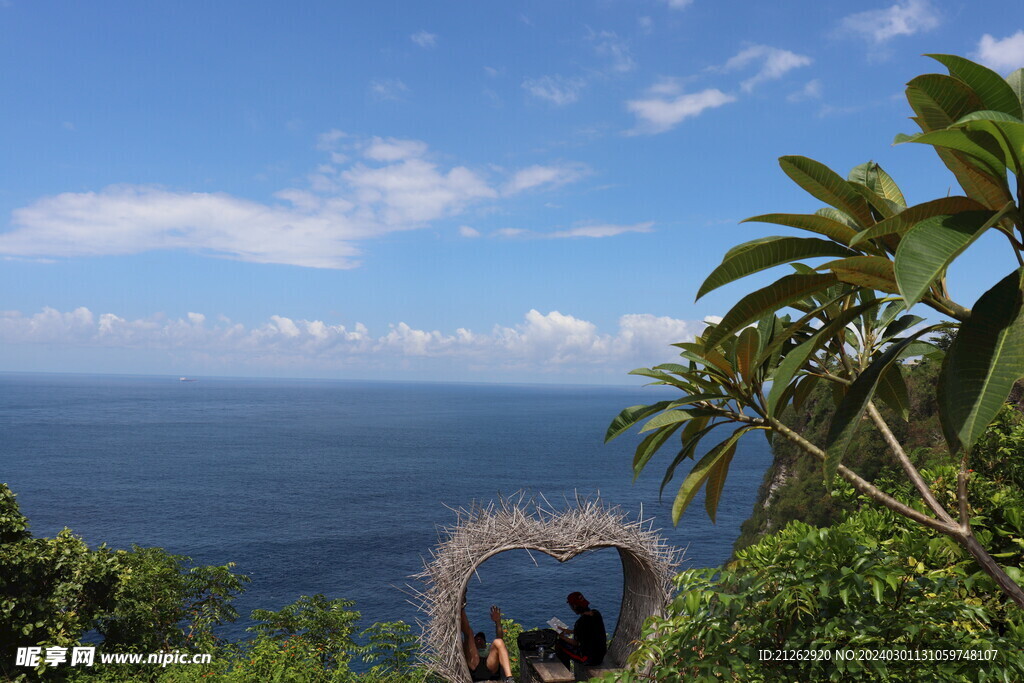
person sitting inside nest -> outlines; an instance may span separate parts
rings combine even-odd
[[[461,625],[463,649],[473,681],[483,681],[500,680],[506,683],[514,683],[508,650],[503,638],[500,609],[495,605],[491,605],[490,616],[495,625],[496,638],[488,645],[483,631],[473,634],[466,614],[464,602],[461,612]]]
[[[567,602],[572,610],[579,616],[572,630],[559,629],[559,639],[555,647],[558,657],[566,667],[570,668],[570,661],[576,661],[585,665],[596,666],[602,664],[607,648],[607,636],[602,616],[598,610],[590,608],[589,601],[578,591],[567,595]]]

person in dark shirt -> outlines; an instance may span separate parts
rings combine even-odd
[[[560,629],[559,638],[555,648],[559,658],[568,669],[572,660],[587,665],[598,665],[602,663],[607,649],[607,636],[602,616],[598,610],[590,608],[588,600],[579,592],[572,592],[567,598],[567,602],[572,610],[579,616],[572,630]]]

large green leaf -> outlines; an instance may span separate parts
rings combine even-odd
[[[936,131],[925,132],[909,136],[900,134],[894,140],[894,144],[915,143],[924,144],[939,148],[945,148],[968,155],[974,159],[981,169],[995,177],[1001,177],[1005,175],[1005,165],[998,142],[987,135],[972,134],[970,130],[960,129],[945,129]]]
[[[886,328],[892,324],[896,319],[906,308],[905,302],[898,299],[889,301],[880,311],[877,320],[878,327]]]
[[[780,166],[787,175],[814,197],[848,214],[858,222],[861,228],[869,227],[874,221],[867,203],[862,196],[853,189],[848,182],[826,166],[809,158],[800,156],[782,156],[779,161]]]
[[[943,428],[951,448],[971,448],[1001,408],[1014,383],[1024,375],[1024,296],[1021,292],[1023,268],[1008,275],[979,298],[968,321],[962,324],[955,340],[947,352],[938,384],[938,401]]]
[[[906,201],[897,184],[877,163],[870,161],[853,168],[848,176],[849,181],[862,184],[873,192],[902,208],[906,208]]]
[[[909,410],[910,404],[908,390],[902,372],[900,363],[892,363],[881,376],[876,391],[876,395],[891,409],[905,421],[909,421]]]
[[[687,424],[682,435],[682,446],[667,468],[662,480],[659,490],[659,502],[662,498],[665,489],[674,477],[675,471],[684,459],[693,459],[694,454],[704,437],[711,433],[721,426],[721,423],[715,423],[707,424],[707,420],[694,420]],[[698,430],[693,431],[689,428],[700,421],[703,426]]]
[[[815,351],[820,348],[820,333],[803,342],[787,353],[778,366],[772,377],[772,385],[766,400],[766,412],[772,416],[778,416],[778,408],[786,404],[782,400],[787,388],[793,379]]]
[[[772,340],[764,346],[755,362],[756,367],[771,359],[775,362],[769,362],[769,366],[773,367],[778,364],[779,359],[777,353],[782,346],[793,339],[798,335],[807,334],[812,334],[815,330],[808,331],[808,326],[814,319],[823,319],[823,312],[827,309],[831,310],[834,304],[850,295],[850,291],[843,291],[832,298],[824,301],[819,305],[807,311],[802,317],[791,323],[788,322],[788,316],[785,324],[781,324],[773,331]]]
[[[974,121],[987,121],[1020,123],[1024,123],[1019,117],[993,110],[982,110],[972,112],[962,117],[955,122],[957,125]]]
[[[729,466],[736,451],[736,445],[734,442],[727,450],[723,457],[719,459],[710,467],[705,488],[705,509],[712,523],[716,523],[716,515],[721,496],[728,473]],[[739,433],[739,437],[751,429],[745,429]],[[734,438],[738,440],[738,435]]]
[[[777,416],[785,405],[783,399],[785,389],[810,358],[831,339],[836,336],[858,317],[878,305],[877,301],[871,301],[846,310],[825,325],[811,337],[788,352],[778,365],[772,377],[772,386],[766,399],[766,410],[770,415]]]
[[[925,321],[922,317],[910,314],[902,316],[898,319],[886,325],[880,338],[880,341],[884,342],[897,336],[914,326]]]
[[[969,112],[980,110],[984,106],[975,92],[964,82],[951,76],[936,74],[926,74],[914,78],[908,83],[906,94],[908,102],[917,115],[918,124],[926,131],[944,129]]]
[[[801,379],[794,385],[794,389],[792,399],[793,406],[795,410],[800,410],[804,403],[821,379],[821,377],[809,375]]]
[[[893,262],[882,256],[856,256],[825,263],[818,270],[827,270],[831,272],[842,282],[889,293],[897,293],[898,291],[893,271]]]
[[[917,340],[906,347],[900,355],[900,361],[919,356],[934,360],[940,360],[944,357],[945,353],[942,349],[927,341],[921,340]]]
[[[951,171],[968,196],[978,201],[987,208],[997,210],[1013,199],[1005,174],[995,175],[985,170],[968,155],[946,148],[936,147],[935,151],[943,162]]]
[[[735,452],[736,445],[739,439],[745,432],[751,429],[748,427],[740,427],[728,438],[714,447],[695,465],[683,482],[676,497],[672,510],[673,523],[677,525],[681,516],[700,488],[707,480],[716,464],[724,460],[730,460]]]
[[[684,423],[676,423],[653,432],[643,439],[636,449],[633,462],[633,481],[635,482],[637,478],[651,458],[661,447]]]
[[[808,274],[793,274],[781,278],[770,285],[755,291],[741,298],[714,328],[709,330],[705,338],[705,346],[712,347],[745,326],[758,320],[766,313],[776,311],[813,293],[835,284],[838,280],[831,274],[812,275]]]
[[[894,202],[883,197],[862,183],[850,181],[850,186],[862,196],[869,205],[873,212],[879,216],[876,220],[881,220],[892,216],[899,212],[903,208]]]
[[[927,56],[937,60],[948,68],[951,75],[963,81],[972,88],[979,98],[985,108],[1000,111],[1018,117],[1022,116],[1022,109],[1021,104],[1011,86],[997,72],[959,56],[942,54],[928,54]]]
[[[936,216],[922,221],[913,227],[901,241],[895,255],[894,272],[899,289],[908,308],[920,301],[925,295],[934,281],[944,273],[952,261],[976,240],[980,235],[1015,207],[1009,202],[1002,210],[993,215],[990,211],[970,211],[948,216]]]
[[[923,220],[936,216],[957,214],[966,211],[986,210],[986,207],[974,200],[967,197],[954,196],[934,200],[915,205],[886,220],[880,222],[871,228],[856,235],[851,241],[851,246],[859,246],[867,240],[894,234],[901,237],[915,225]]]
[[[845,225],[856,231],[863,229],[854,218],[847,213],[838,209],[830,207],[822,207],[815,212],[815,215],[827,218]]]
[[[879,380],[899,357],[903,349],[923,334],[931,332],[933,328],[925,328],[908,337],[891,344],[880,354],[871,363],[848,388],[833,417],[826,439],[826,459],[824,465],[825,483],[829,484],[835,476],[838,466],[848,449],[869,402],[875,393]]]
[[[612,440],[630,428],[639,421],[647,417],[663,410],[672,405],[673,401],[667,400],[648,405],[636,405],[624,409],[613,419],[608,428],[604,439],[606,443]]]
[[[982,120],[968,121],[964,126],[968,132],[982,132],[992,137],[998,145],[1002,157],[1000,160],[1018,176],[1024,173],[1024,130],[1024,122]]]
[[[718,415],[718,411],[702,408],[691,408],[687,409],[678,409],[666,410],[656,415],[645,423],[640,431],[642,433],[670,425],[681,423],[697,418],[710,417]]]
[[[673,345],[681,349],[681,355],[696,362],[704,365],[705,369],[723,378],[732,378],[735,374],[735,370],[725,357],[714,348],[705,343],[693,342],[681,342]]]
[[[848,244],[857,234],[857,230],[842,222],[837,221],[825,216],[806,214],[766,214],[745,219],[740,222],[758,222],[782,225],[796,228],[823,235],[842,244]]]
[[[755,327],[747,327],[742,330],[738,337],[734,350],[734,364],[740,377],[751,386],[754,382],[756,373],[756,367],[754,363],[760,344],[760,334]]]
[[[739,244],[730,248],[725,254],[722,259],[723,262],[749,249],[766,242],[770,242],[786,238],[782,236],[765,236]]]
[[[1011,73],[1007,78],[1007,82],[1016,95],[1019,102],[1024,110],[1024,68],[1020,68]]]
[[[776,237],[766,241],[762,240],[743,250],[731,252],[721,264],[713,270],[701,286],[696,296],[697,300],[712,290],[753,273],[796,260],[808,258],[853,256],[857,253],[835,242],[816,238]]]

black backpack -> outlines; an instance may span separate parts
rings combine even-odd
[[[517,638],[517,643],[521,652],[526,651],[536,651],[541,647],[548,649],[553,649],[558,639],[557,633],[553,629],[546,628],[522,632]]]

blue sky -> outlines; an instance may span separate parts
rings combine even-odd
[[[961,53],[1005,73],[1024,64],[1024,28],[1017,3],[916,0],[860,4],[792,2],[713,3],[706,0],[341,2],[71,3],[1,0],[3,181],[0,185],[0,370],[596,383],[628,383],[627,370],[671,359],[669,344],[700,331],[704,317],[721,314],[756,277],[693,301],[700,283],[730,245],[781,230],[738,221],[758,213],[814,211],[819,206],[781,173],[775,160],[784,153],[811,156],[842,172],[871,158],[883,165],[915,204],[947,193],[953,180],[927,149],[890,145],[895,133],[915,131],[901,90],[914,75],[943,69],[922,53]],[[995,243],[981,243],[952,276],[953,287],[968,305],[984,290],[989,265],[1004,258]]]

